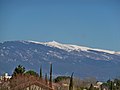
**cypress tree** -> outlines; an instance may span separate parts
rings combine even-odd
[[[94,90],[94,88],[92,84],[91,84],[89,88],[89,90]]]
[[[114,82],[110,81],[110,90],[113,90],[113,83]]]
[[[47,86],[48,84],[47,73],[45,75],[45,82]]]
[[[73,90],[73,74],[74,74],[73,72],[70,78],[69,90]]]
[[[40,79],[42,79],[42,64],[40,67]]]
[[[50,77],[49,81],[49,85],[52,89],[52,64],[50,64]]]

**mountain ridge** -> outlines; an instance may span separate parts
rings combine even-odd
[[[28,69],[34,69],[34,70],[39,72],[39,66],[42,64],[43,67],[45,72],[49,72],[48,69],[49,63],[52,62],[54,67],[54,75],[60,75],[58,74],[64,75],[65,73],[69,75],[73,72],[75,72],[75,75],[79,77],[87,77],[92,76],[98,78],[99,80],[103,80],[111,78],[118,76],[120,76],[120,54],[116,54],[116,52],[115,51],[109,52],[111,53],[105,51],[105,52],[98,50],[91,49],[85,47],[73,45],[71,47],[71,44],[63,44],[53,41],[55,42],[46,42],[20,41],[5,41],[7,42],[0,43],[0,74],[4,73],[2,72],[7,72],[12,73],[15,67],[16,66],[20,64],[24,66]]]
[[[92,49],[93,50],[100,51],[112,54],[120,54],[120,51],[115,51],[103,49],[93,48],[88,47],[84,46],[77,45],[69,44],[63,44],[53,40],[54,41],[46,42],[40,42],[28,40],[29,41],[22,41],[25,42],[30,42],[38,44],[41,44],[53,47],[57,47],[57,48],[67,50],[67,49],[65,49],[65,47],[68,48],[68,51],[71,50],[77,50],[75,51],[85,50],[86,51],[90,49],[91,50]],[[60,48],[59,46],[64,46]]]

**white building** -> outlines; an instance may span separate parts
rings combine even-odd
[[[11,78],[13,76],[9,76],[8,73],[6,73],[2,76],[0,76],[0,80],[2,81],[5,80],[5,81]]]

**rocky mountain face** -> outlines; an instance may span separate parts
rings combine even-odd
[[[62,44],[54,41],[52,42],[44,42],[26,41],[8,41],[0,43],[0,74],[2,74],[5,72],[7,72],[11,74],[15,67],[20,64],[24,66],[27,70],[32,69],[33,69],[38,72],[39,72],[40,66],[42,64],[44,74],[45,73],[49,73],[49,63],[52,63],[53,65],[53,73],[55,76],[58,75],[71,75],[72,71],[73,72],[76,74],[74,75],[81,78],[88,77],[95,77],[99,80],[106,80],[110,78],[119,77],[120,75],[120,52],[110,51],[109,50],[95,49],[81,46],[66,44]]]

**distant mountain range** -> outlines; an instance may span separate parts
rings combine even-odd
[[[0,74],[7,72],[11,74],[15,67],[20,64],[24,66],[27,70],[32,69],[33,69],[38,72],[39,72],[40,65],[42,65],[44,74],[45,73],[49,73],[49,63],[51,62],[53,65],[53,73],[55,76],[58,75],[70,75],[73,71],[75,74],[75,76],[83,78],[86,77],[95,77],[99,80],[106,80],[110,78],[120,77],[120,52],[110,51],[109,50],[95,49],[81,46],[66,44],[62,44],[54,41],[50,42],[44,42],[26,41],[6,41],[1,43],[0,44]]]

